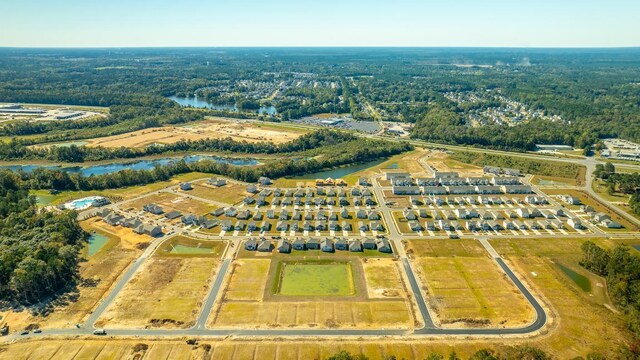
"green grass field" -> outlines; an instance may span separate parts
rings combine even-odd
[[[290,296],[342,296],[353,295],[355,291],[351,267],[350,263],[333,263],[329,264],[312,262],[302,262],[300,263],[283,263],[280,275],[279,294]]]

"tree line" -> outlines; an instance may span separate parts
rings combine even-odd
[[[110,174],[86,176],[76,173],[70,174],[62,170],[53,170],[42,168],[37,168],[30,172],[23,171],[16,173],[4,170],[14,175],[21,189],[79,190],[99,190],[145,184],[169,180],[172,176],[192,172],[200,172],[226,176],[240,181],[255,182],[262,176],[273,178],[300,175],[340,166],[371,161],[391,156],[407,151],[412,148],[409,144],[366,139],[354,139],[349,141],[345,141],[296,153],[295,157],[290,156],[261,165],[253,167],[240,167],[208,160],[203,160],[192,163],[187,163],[183,160],[163,166],[158,166],[150,170],[125,170]],[[311,152],[321,151],[323,155],[310,157]]]
[[[640,257],[636,255],[631,254],[629,246],[623,245],[618,245],[612,249],[605,249],[588,240],[581,246],[582,256],[580,263],[584,268],[598,275],[602,276],[606,279],[609,292],[615,304],[625,315],[628,328],[636,337],[640,337]]]
[[[38,210],[35,199],[23,186],[21,179],[15,174],[8,172],[0,172],[0,235],[0,301],[13,301],[23,304],[28,304],[38,302],[74,284],[78,275],[77,268],[80,251],[85,244],[88,234],[82,230],[77,221],[75,212],[56,213]]]

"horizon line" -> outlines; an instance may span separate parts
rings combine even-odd
[[[10,46],[0,45],[0,49],[243,49],[303,49],[308,48],[323,49],[352,49],[356,48],[365,49],[369,48],[373,49],[377,48],[390,49],[586,49],[640,49],[640,45],[602,46],[574,46],[570,45],[564,46],[494,46],[472,45],[414,45],[403,46],[383,45],[152,45],[134,46],[130,45],[120,46],[79,46],[75,45],[65,46],[32,46],[28,45],[22,46]]]

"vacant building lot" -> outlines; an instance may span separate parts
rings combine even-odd
[[[193,189],[184,193],[189,194],[205,199],[233,205],[238,203],[245,197],[251,195],[246,192],[246,186],[244,185],[233,183],[228,183],[224,186],[218,187],[207,185],[205,180],[192,183]]]
[[[378,259],[366,259],[362,264],[366,278],[367,292],[369,298],[406,298],[407,296],[396,260],[388,259],[376,258]]]
[[[363,269],[353,269],[361,260],[356,258],[347,261],[321,260],[316,259],[304,261],[299,258],[290,260],[242,259],[237,261],[222,301],[214,309],[209,319],[211,327],[258,327],[262,328],[275,327],[346,328],[409,328],[414,322],[406,300],[398,298],[393,299],[369,298],[365,289]]]
[[[198,215],[202,215],[207,213],[214,209],[216,206],[184,196],[182,196],[166,192],[160,192],[146,197],[132,204],[133,209],[134,208],[141,211],[145,204],[155,204],[162,207],[165,213],[172,211],[178,211],[184,214],[188,213]]]
[[[499,268],[495,262],[468,242],[461,242],[446,240],[422,240],[413,243],[423,242],[434,243],[430,251],[422,251],[425,245],[418,245],[413,252],[417,270],[427,293],[427,300],[442,326],[461,325],[472,327],[521,327],[534,320],[535,316],[533,309],[520,292]],[[448,246],[434,245],[439,242],[448,242]]]
[[[279,273],[276,293],[287,296],[346,296],[355,294],[355,287],[350,263],[344,262],[281,262],[280,275]]]
[[[98,321],[97,326],[103,326],[129,328],[161,327],[176,328],[187,328],[193,325],[201,304],[210,286],[215,270],[219,263],[217,256],[205,256],[197,257],[192,254],[186,257],[165,257],[158,255],[152,257],[119,294],[115,301]]]
[[[171,144],[181,141],[209,139],[223,139],[229,137],[237,141],[260,142],[284,143],[295,139],[304,134],[304,130],[287,128],[270,124],[263,124],[238,120],[234,120],[219,118],[216,118],[185,126],[171,126],[146,129],[118,135],[98,138],[91,140],[89,146],[116,147],[142,147],[154,144]]]

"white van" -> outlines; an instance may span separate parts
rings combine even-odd
[[[96,335],[106,335],[106,330],[104,329],[97,329],[93,331],[93,334]]]

